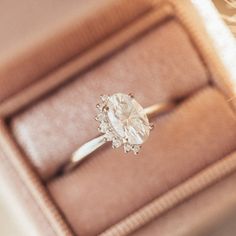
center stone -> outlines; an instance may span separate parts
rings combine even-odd
[[[130,144],[141,144],[148,138],[150,131],[150,127],[149,122],[144,110],[140,104],[133,98],[128,95],[120,93],[117,93],[111,96],[110,96],[107,104],[109,108],[107,115],[110,123],[118,135],[123,138],[127,139]]]

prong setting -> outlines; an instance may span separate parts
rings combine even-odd
[[[104,105],[102,109],[103,112],[108,112],[109,111],[109,107],[106,105]]]
[[[134,94],[132,93],[127,94],[131,97],[129,98],[134,98]]]
[[[155,126],[153,125],[155,124],[151,123],[149,125],[150,130],[153,130]]]

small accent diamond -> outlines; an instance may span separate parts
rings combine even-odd
[[[125,153],[127,153],[132,150],[132,146],[128,143],[124,144],[124,149]]]
[[[112,141],[112,146],[113,148],[117,148],[121,146],[122,145],[122,141],[118,138],[114,138]]]
[[[108,131],[107,131],[105,136],[107,140],[108,141],[112,141],[114,137],[114,134],[112,132]]]
[[[134,145],[133,144],[132,149],[134,153],[134,154],[138,154],[140,150],[141,147],[138,145]]]
[[[95,120],[99,121],[103,121],[105,119],[105,115],[103,113],[99,113],[95,118]]]
[[[107,132],[107,130],[109,127],[108,123],[104,122],[101,122],[99,126],[99,128],[100,132],[105,133]]]
[[[106,102],[108,100],[109,96],[107,95],[101,95],[100,97],[102,102]]]

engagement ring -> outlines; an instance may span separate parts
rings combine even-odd
[[[98,129],[101,135],[89,141],[78,148],[72,155],[68,163],[64,166],[63,171],[66,172],[72,169],[80,163],[94,151],[108,142],[111,142],[113,148],[123,147],[125,153],[132,152],[137,155],[140,150],[141,145],[148,139],[150,132],[153,128],[153,124],[149,120],[155,116],[168,111],[174,107],[176,103],[169,102],[156,104],[146,108],[144,108],[135,100],[132,94],[117,93],[110,96],[108,95],[101,95],[99,104],[97,104],[97,115],[95,119],[99,124]]]

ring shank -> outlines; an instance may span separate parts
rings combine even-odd
[[[66,164],[63,170],[63,172],[68,172],[74,168],[76,166],[83,161],[85,157],[86,157],[94,151],[106,143],[105,134],[103,134],[89,141],[77,149],[72,155],[69,162]]]
[[[176,107],[176,103],[172,102],[168,102],[164,103],[164,102],[162,103],[158,103],[153,105],[146,108],[144,108],[144,110],[147,115],[149,119],[151,119],[157,116],[158,115],[160,115],[165,113],[169,111],[174,108],[175,105]]]
[[[63,173],[67,173],[73,169],[79,164],[89,155],[97,149],[104,145],[107,142],[105,138],[105,134],[103,134],[89,141],[78,148],[72,155],[72,156],[68,162],[64,165],[63,169]],[[150,119],[167,112],[174,108],[176,104],[172,102],[164,102],[166,103],[161,103],[155,104],[144,109],[144,110],[148,117]]]

